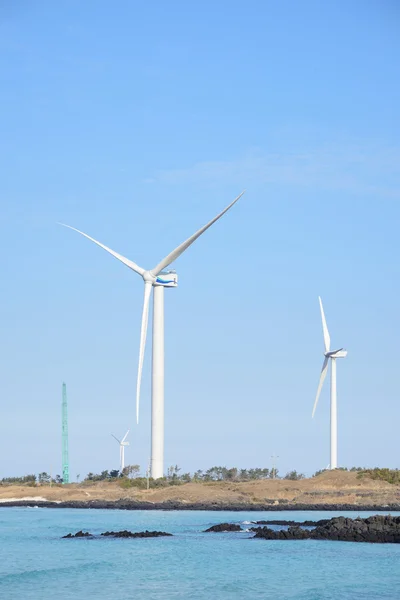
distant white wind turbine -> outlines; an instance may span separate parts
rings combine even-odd
[[[319,296],[325,350],[324,355],[325,356],[321,371],[319,384],[313,409],[312,418],[314,416],[322,388],[327,373],[329,361],[331,361],[331,383],[330,416],[330,470],[337,469],[337,391],[336,382],[337,378],[336,371],[336,358],[343,358],[347,356],[347,351],[342,348],[334,351],[330,351],[330,337],[326,321],[321,298]]]
[[[129,446],[129,442],[125,441],[128,435],[130,430],[128,430],[122,440],[119,440],[115,435],[111,434],[113,438],[117,441],[120,447],[120,472],[122,472],[125,466],[125,447]]]

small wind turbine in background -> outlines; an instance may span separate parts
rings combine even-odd
[[[312,414],[314,416],[324,381],[328,370],[329,360],[331,361],[331,383],[330,416],[330,469],[337,469],[337,393],[336,382],[337,378],[336,371],[336,359],[346,357],[347,351],[342,348],[334,351],[330,351],[330,337],[325,317],[321,298],[319,297],[325,349],[323,366],[321,371],[319,384]]]
[[[123,470],[125,466],[125,454],[124,454],[126,445],[127,446],[129,446],[129,442],[125,441],[129,433],[129,429],[121,440],[119,440],[115,435],[111,434],[114,439],[119,443],[120,447],[120,472],[122,473]]]

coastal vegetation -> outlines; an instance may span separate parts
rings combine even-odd
[[[381,468],[377,467],[375,468],[371,468],[353,467],[349,469],[344,467],[337,469],[337,471],[356,472],[358,478],[368,477],[369,479],[384,481],[391,484],[400,484],[400,470],[398,469]],[[315,473],[312,477],[317,477],[328,470],[320,470]]]
[[[170,466],[165,477],[155,480],[145,475],[140,475],[140,465],[127,465],[121,472],[117,469],[105,470],[98,473],[89,472],[80,484],[78,474],[76,477],[77,483],[82,486],[97,482],[118,481],[121,487],[126,488],[133,487],[144,488],[148,485],[152,487],[162,487],[170,485],[179,485],[192,482],[196,483],[225,482],[229,481],[244,482],[279,478],[279,473],[277,469],[261,468],[239,469],[235,467],[214,466],[206,470],[198,470],[193,473],[181,473],[181,468],[177,465]],[[37,475],[33,474],[20,477],[7,477],[0,480],[0,484],[31,485],[59,485],[63,483],[61,476],[57,475],[53,478],[46,472],[42,472]],[[293,480],[304,479],[304,475],[294,470],[289,473],[283,478]]]
[[[28,485],[32,484],[34,485],[36,484],[37,478],[35,474],[30,474],[32,475],[28,475],[17,477],[7,477],[3,478],[0,482],[2,484]]]
[[[371,479],[376,480],[385,481],[392,484],[400,484],[400,469],[376,468],[373,469],[365,469],[358,472],[358,478],[367,477]]]
[[[295,470],[289,471],[282,477],[276,468],[259,468],[241,469],[234,467],[215,466],[205,470],[198,470],[193,473],[181,473],[181,468],[177,465],[170,466],[165,477],[154,480],[146,474],[141,474],[140,466],[135,464],[126,466],[121,473],[118,469],[104,470],[99,473],[89,472],[83,480],[77,475],[75,485],[86,487],[99,482],[117,482],[122,489],[136,488],[140,489],[153,488],[159,488],[190,483],[214,484],[220,482],[248,482],[275,479],[293,481],[300,481],[307,478],[304,474]],[[353,468],[339,468],[334,471],[324,470],[317,471],[312,477],[316,478],[327,472],[345,472],[356,473],[358,479],[367,478],[400,486],[400,469],[351,467]],[[23,485],[33,487],[38,486],[61,486],[63,482],[60,474],[53,477],[44,471],[37,474],[29,474],[22,476],[3,477],[0,481],[0,485]]]

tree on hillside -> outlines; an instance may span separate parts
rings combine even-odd
[[[285,475],[284,479],[291,480],[300,480],[305,478],[305,475],[301,473],[299,473],[295,470],[289,472]]]
[[[20,484],[32,484],[36,483],[36,479],[37,479],[35,474],[30,474],[32,475],[27,475],[19,477],[8,477],[2,478],[1,483]]]
[[[204,480],[207,481],[221,481],[223,478],[223,471],[224,467],[216,466],[214,466],[206,471],[204,476]]]
[[[254,468],[248,470],[248,477],[251,479],[259,480],[261,479],[265,479],[271,477],[271,473],[269,469],[267,468]]]
[[[38,479],[39,483],[43,484],[50,483],[50,475],[45,472],[41,472],[43,473],[39,473]]]
[[[272,468],[269,473],[269,477],[272,479],[274,479],[278,478],[278,474],[279,472],[277,468]]]
[[[110,479],[111,475],[109,471],[108,470],[104,470],[99,474],[95,474],[91,472],[88,473],[85,479],[85,481],[101,481],[105,480]],[[117,469],[116,471],[117,475],[116,475],[117,477],[119,472]]]
[[[136,465],[126,465],[122,471],[121,475],[127,477],[137,477],[140,471],[140,466],[136,464]]]
[[[229,468],[231,469],[226,469],[224,473],[224,479],[231,481],[236,480],[238,475],[238,469],[236,468]]]
[[[176,481],[179,477],[178,475],[181,468],[176,465],[174,466],[170,466],[167,471],[167,478],[171,480]]]
[[[313,475],[313,477],[316,477],[326,472],[329,469],[324,469],[316,471]]]

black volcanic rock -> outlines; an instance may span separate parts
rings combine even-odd
[[[242,529],[239,525],[226,523],[220,523],[222,524],[215,525],[211,527],[204,531],[205,532],[233,532],[242,531]]]
[[[310,539],[311,535],[311,531],[302,529],[298,526],[290,526],[287,530],[283,530],[275,531],[267,527],[252,528],[251,530],[256,532],[254,538],[260,538],[270,540],[299,540]]]
[[[157,531],[153,531],[135,532],[135,533],[125,530],[123,530],[118,532],[108,531],[101,534],[102,536],[118,538],[148,538],[157,537],[172,536],[172,534],[165,532]]]
[[[74,509],[147,510],[186,510],[223,511],[266,511],[358,511],[378,511],[387,512],[400,510],[400,503],[395,503],[382,505],[366,504],[321,504],[317,503],[309,504],[271,504],[266,501],[262,503],[232,503],[204,502],[186,503],[178,501],[171,501],[152,503],[153,502],[122,499],[115,501],[99,500],[77,501],[63,501],[59,502],[49,501],[28,500],[0,502],[0,508],[17,507],[36,507],[58,509],[63,509],[67,508]]]
[[[64,536],[62,536],[62,539],[77,538],[89,537],[93,537],[92,534],[88,533],[89,532],[84,532],[81,530],[74,534],[72,534],[70,533]]]
[[[358,542],[381,543],[400,543],[400,517],[376,515],[365,519],[352,519],[344,517],[333,518],[324,525],[318,526],[312,533],[313,539],[323,539]]]
[[[298,525],[294,526],[290,526],[287,530],[275,531],[267,527],[254,527],[250,529],[255,532],[255,538],[260,538],[270,540],[305,539],[358,542],[379,543],[400,543],[400,517],[375,515],[375,516],[364,519],[359,518],[355,519],[344,517],[338,517],[327,520],[323,520],[312,530],[303,529]]]

